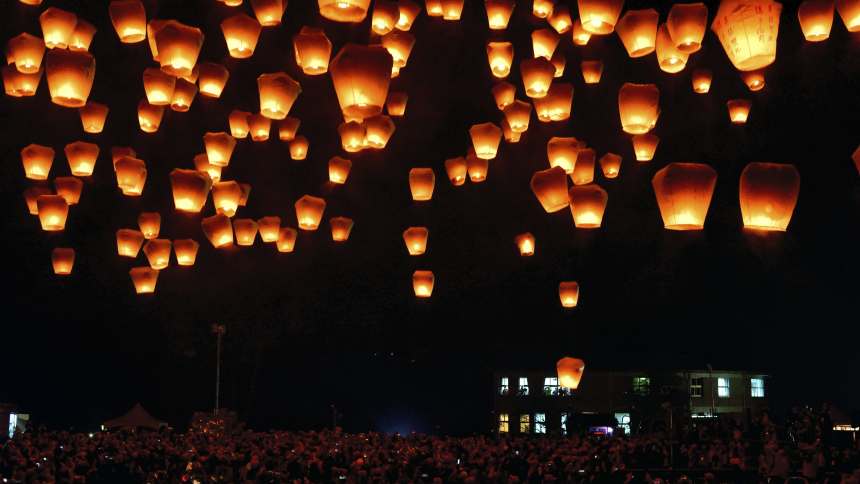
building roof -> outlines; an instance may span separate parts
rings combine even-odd
[[[143,408],[140,404],[136,404],[131,410],[121,417],[107,421],[103,424],[105,429],[120,427],[145,427],[157,430],[163,425],[168,423],[154,418],[147,412]]]

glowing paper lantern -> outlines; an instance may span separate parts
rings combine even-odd
[[[404,31],[410,30],[412,24],[417,17],[421,10],[421,6],[409,0],[399,0],[398,3],[400,15],[396,26],[399,30]]]
[[[608,178],[613,178],[617,177],[620,170],[620,166],[622,161],[622,157],[611,153],[606,153],[599,161],[605,177]]]
[[[199,29],[187,26],[173,20],[169,20],[155,33],[155,39],[161,70],[173,76],[186,76],[191,74],[197,60],[204,39],[203,35]]]
[[[138,108],[138,118],[141,130],[148,133],[152,133],[157,131],[163,118],[164,110],[163,106],[150,104],[146,99],[140,101]]]
[[[555,0],[533,0],[533,15],[539,18],[546,18],[552,11],[555,5]]]
[[[220,25],[231,57],[238,58],[247,58],[252,56],[256,47],[262,27],[258,21],[242,13],[239,13],[224,20]]]
[[[38,213],[43,230],[48,231],[59,231],[64,229],[68,213],[68,204],[65,198],[60,195],[43,195],[36,199]]]
[[[413,275],[413,287],[416,297],[430,297],[432,293],[435,282],[435,279],[432,271],[416,271]]]
[[[579,150],[576,138],[570,137],[566,138],[554,137],[549,140],[547,147],[547,151],[550,167],[560,167],[568,174],[572,174],[577,160]]]
[[[549,60],[543,57],[538,57],[531,59],[526,59],[520,63],[520,69],[527,96],[533,98],[545,97],[554,76],[556,69]]]
[[[332,61],[330,67],[331,74],[341,109],[344,116],[355,117],[363,119],[380,114],[388,92],[393,64],[393,59],[389,52],[382,46],[373,46],[365,47],[349,43],[345,45]]]
[[[659,15],[654,9],[649,9],[645,10],[629,10],[618,22],[615,28],[627,51],[629,56],[633,58],[641,57],[651,53],[655,50],[657,31],[658,27]]]
[[[579,290],[579,285],[575,282],[562,282],[559,286],[559,294],[563,307],[576,307],[578,302]]]
[[[28,206],[29,213],[33,215],[38,215],[38,211],[37,200],[40,196],[45,195],[51,195],[52,193],[51,189],[40,187],[33,187],[24,191],[24,197],[26,202]],[[65,195],[61,194],[65,199]],[[56,187],[56,181],[55,184]]]
[[[435,185],[435,175],[432,169],[428,168],[413,168],[409,173],[409,182],[413,200],[420,201],[431,200]]]
[[[167,23],[167,20],[163,20],[153,19],[147,24],[146,29],[148,43],[154,60],[159,63],[159,59],[155,36],[160,29]]]
[[[425,251],[429,233],[428,229],[424,227],[411,227],[402,234],[408,251],[410,255],[422,255]]]
[[[354,225],[353,220],[342,217],[331,218],[330,221],[332,236],[334,241],[346,241]]]
[[[147,36],[146,13],[144,7],[140,0],[115,0],[110,3],[109,8],[109,14],[113,25],[122,43],[136,43],[144,40]]]
[[[577,389],[578,385],[581,380],[582,374],[584,370],[584,363],[582,360],[568,357],[563,357],[557,364],[558,380],[561,387],[573,389]],[[578,297],[578,285],[577,287],[577,299]]]
[[[250,246],[254,243],[258,229],[258,224],[250,219],[237,219],[233,221],[233,228],[235,232],[236,243],[241,246]]]
[[[75,257],[75,253],[74,249],[68,248],[55,248],[52,253],[52,263],[55,274],[65,275],[70,274],[73,267]]]
[[[94,57],[86,51],[70,51],[55,49],[47,53],[46,60],[46,73],[49,89],[53,103],[68,107],[80,107],[85,105],[93,83],[96,66]]]
[[[46,49],[45,45],[42,39],[26,33],[22,33],[8,41],[8,50],[18,71],[25,74],[34,74],[40,72],[42,62],[42,58]]]
[[[288,3],[287,0],[251,0],[251,4],[258,21],[263,26],[277,26],[281,24],[282,18]]]
[[[362,150],[363,141],[366,134],[366,125],[363,123],[359,123],[351,120],[350,122],[341,124],[338,128],[338,131],[341,137],[343,149],[349,152],[357,152]]]
[[[271,120],[260,113],[246,117],[249,127],[249,132],[253,141],[264,141],[268,139],[271,126]]]
[[[572,32],[573,40],[574,44],[579,45],[586,45],[590,39],[592,34],[584,29],[581,23],[581,19],[576,19],[573,24]]]
[[[296,137],[289,143],[289,147],[291,159],[298,161],[306,158],[309,147],[309,142],[306,137],[300,135]]]
[[[275,242],[278,240],[281,221],[279,217],[263,217],[257,221],[258,229],[262,241],[266,243]]]
[[[197,85],[182,78],[177,78],[172,98],[170,104],[172,110],[179,112],[187,112],[189,109],[192,102],[198,91]]]
[[[728,109],[732,123],[746,123],[752,103],[751,101],[743,99],[736,99],[728,102]]]
[[[199,155],[195,156],[194,160],[196,171],[206,174],[212,182],[217,182],[220,180],[221,176],[222,167],[214,165],[209,162],[207,153],[204,153]]]
[[[633,146],[637,161],[649,161],[653,158],[659,139],[658,137],[647,133],[646,134],[636,135],[632,137]]]
[[[586,185],[582,186],[575,186],[570,189],[568,193],[570,207],[576,228],[599,228],[601,225],[606,206],[608,199],[607,193],[602,189],[596,185]]]
[[[139,216],[138,221],[139,226],[146,239],[153,239],[157,238],[160,230],[161,220],[160,214],[156,212],[144,212]]]
[[[548,170],[539,171],[534,174],[530,183],[530,187],[547,213],[552,213],[560,210],[568,206],[567,185],[565,170],[558,165]]]
[[[212,217],[204,218],[201,222],[201,227],[208,240],[212,243],[215,248],[227,247],[233,245],[233,231],[231,222],[229,217],[222,213],[219,213]]]
[[[288,227],[284,227],[279,230],[279,236],[277,241],[277,245],[279,252],[292,252],[294,249],[297,236],[297,231],[294,229]]]
[[[585,185],[591,183],[594,177],[594,169],[596,153],[593,149],[580,149],[578,153],[573,173],[570,176],[575,186],[576,185]]]
[[[581,68],[585,82],[586,84],[599,83],[602,73],[604,65],[603,61],[583,61],[581,64]]]
[[[509,125],[512,131],[520,133],[524,132],[528,129],[532,107],[530,104],[517,100],[503,108],[503,111],[505,118]]]
[[[654,84],[642,85],[625,83],[619,91],[619,112],[623,131],[632,134],[642,134],[648,132],[657,110],[659,101],[659,91]]]
[[[514,0],[485,0],[485,6],[487,13],[489,25],[489,28],[495,30],[505,29],[508,24],[514,8],[515,4]]]
[[[549,29],[541,29],[533,32],[531,36],[532,40],[534,57],[543,57],[550,60],[560,40],[560,35]]]
[[[300,120],[295,118],[287,117],[278,121],[278,131],[280,140],[290,141],[294,139],[300,124]]]
[[[514,102],[515,96],[515,86],[512,85],[506,82],[501,82],[492,88],[491,91],[499,109],[502,110],[508,105]]]
[[[120,189],[125,190],[133,189],[138,185],[145,170],[145,163],[141,160],[133,158],[127,156],[123,156],[114,164],[117,178],[117,182]]]
[[[400,71],[400,67],[396,65],[395,64],[392,68],[391,78],[395,78],[395,77],[399,76]]]
[[[466,0],[441,0],[440,3],[443,13],[443,20],[459,20],[461,16],[465,1]]]
[[[199,243],[198,243],[192,239],[178,239],[173,242],[173,249],[176,255],[178,264],[182,266],[187,266],[194,265],[199,247]]]
[[[405,113],[406,104],[409,96],[405,93],[393,92],[389,92],[386,99],[386,105],[389,116],[403,116]]]
[[[573,93],[574,89],[572,85],[568,83],[554,83],[550,85],[547,95],[542,98],[534,98],[535,109],[538,115],[538,119],[543,122],[556,121],[562,121],[569,118],[572,104]]]
[[[692,80],[693,84],[694,92],[699,93],[706,93],[709,91],[712,80],[713,75],[711,69],[695,69],[692,76]]]
[[[453,186],[460,186],[464,184],[467,176],[467,164],[465,159],[461,157],[446,160],[445,165],[448,176]]]
[[[128,147],[121,147],[115,146],[111,148],[111,152],[112,162],[114,166],[114,170],[116,171],[116,162],[120,159],[125,156],[132,158],[136,158],[136,151]]]
[[[142,267],[140,267],[131,269],[129,273],[136,290],[136,294],[153,293],[155,288],[159,271],[155,269]]]
[[[196,83],[199,77],[199,68],[200,64],[196,64],[192,70],[191,75],[185,75],[177,76],[177,79],[183,79],[191,83]]]
[[[443,16],[443,11],[442,7],[441,0],[425,0],[425,5],[428,15],[432,17],[439,17]]]
[[[40,15],[39,19],[43,33],[44,43],[48,49],[66,49],[68,46],[77,21],[75,14],[54,7],[50,7]]]
[[[217,98],[221,95],[229,77],[229,73],[223,66],[207,62],[199,63],[199,77],[198,81],[200,94]]]
[[[162,239],[151,239],[144,245],[143,250],[152,268],[160,270],[169,266],[170,253],[172,248],[172,244],[170,240]]]
[[[153,105],[169,105],[172,98],[175,87],[176,77],[165,73],[159,69],[153,68],[149,68],[144,71],[143,78],[143,82],[148,102]]]
[[[201,171],[193,170],[186,170],[175,168],[170,174],[170,180],[176,209],[189,212],[199,212],[204,206],[213,182],[209,175]]]
[[[242,194],[242,190],[234,180],[227,182],[223,182],[213,183],[211,189],[214,204],[217,213],[222,213],[229,217],[233,217],[239,205],[239,200]]]
[[[108,112],[108,107],[102,104],[92,102],[88,102],[83,106],[78,108],[81,118],[84,131],[91,133],[98,133],[102,132]]]
[[[671,163],[657,173],[652,182],[666,230],[699,230],[703,227],[717,178],[717,173],[709,165],[686,163]]]
[[[375,149],[381,149],[385,147],[395,129],[395,127],[390,117],[382,115],[379,115],[368,118],[365,122],[366,128],[366,134],[362,144]]]
[[[561,5],[553,8],[547,19],[549,24],[560,34],[566,33],[568,31],[572,28],[573,23],[570,16],[568,5]]]
[[[399,6],[396,2],[385,0],[375,0],[374,7],[372,16],[371,27],[374,32],[380,35],[384,35],[391,32],[400,18]]]
[[[54,184],[57,194],[63,197],[70,206],[78,203],[81,195],[83,183],[75,177],[58,177],[54,180]]]
[[[252,114],[250,113],[237,110],[233,110],[228,117],[229,125],[230,123],[231,134],[233,138],[246,138],[250,129],[247,118]],[[234,141],[234,147],[235,145],[235,139]],[[232,153],[232,148],[230,150]]]
[[[489,164],[489,160],[478,157],[475,153],[474,149],[470,148],[466,158],[466,167],[471,181],[476,182],[481,182],[485,180],[487,176]]]
[[[405,67],[415,42],[415,38],[410,34],[404,32],[394,31],[384,35],[381,39],[382,45],[387,49],[393,58],[394,66],[399,67]]]
[[[122,190],[123,195],[132,196],[140,196],[146,180],[147,176],[147,170],[143,169],[140,177],[137,184],[133,187]]]
[[[515,143],[520,141],[521,133],[515,132],[511,129],[511,127],[506,118],[503,118],[501,122],[501,127],[503,132],[503,136],[506,142]]]
[[[669,13],[666,25],[670,36],[675,47],[681,52],[687,54],[697,52],[701,47],[701,43],[707,29],[708,9],[703,3],[697,3],[693,4],[674,4]]]
[[[673,41],[668,32],[666,24],[662,24],[658,30],[656,46],[657,58],[661,70],[671,73],[675,73],[683,70],[686,65],[689,55],[682,52],[675,47]]]
[[[206,133],[203,137],[207,155],[210,163],[217,166],[228,166],[231,157],[236,144],[235,139],[226,133]]]
[[[76,176],[91,176],[99,153],[99,149],[97,145],[79,141],[68,145],[64,149],[67,158],[73,175]]]
[[[324,17],[328,19],[340,22],[359,22],[364,20],[371,0],[318,0],[320,13]]]
[[[554,77],[557,78],[562,76],[566,65],[566,59],[564,55],[559,52],[555,52],[550,60],[553,65],[555,69]]]
[[[796,168],[792,165],[764,163],[750,163],[741,175],[739,196],[744,228],[748,229],[770,231],[785,231],[789,223],[798,198],[800,185],[800,177]]]
[[[22,3],[28,5],[39,5],[41,4],[41,0],[18,0]]]
[[[117,232],[117,243],[118,253],[120,256],[136,258],[144,239],[143,232],[127,229],[122,229]]]
[[[492,123],[487,123],[479,125],[475,125],[470,129],[470,133],[477,158],[488,160],[495,158],[501,138],[502,133],[501,129]]]
[[[855,0],[835,0],[835,5],[849,32],[855,32],[860,31],[860,3]]]
[[[47,179],[53,160],[55,153],[52,148],[31,144],[22,150],[21,155],[26,177],[35,180],[43,180]]]
[[[323,199],[306,195],[299,199],[295,204],[299,228],[306,230],[317,230],[326,204]]]
[[[297,62],[301,67],[304,73],[310,75],[318,75],[328,72],[329,60],[331,56],[332,45],[322,29],[307,27],[303,27],[299,33],[293,37],[294,48],[296,53]]]
[[[527,233],[516,236],[514,242],[518,247],[520,251],[521,256],[530,256],[534,254],[535,242],[535,238],[530,233]]]
[[[273,74],[263,74],[258,79],[258,87],[260,95],[261,114],[267,118],[279,120],[285,118],[301,91],[300,85],[284,73],[281,72]]]
[[[329,162],[329,173],[330,181],[337,184],[344,184],[348,175],[352,165],[351,161],[338,157],[334,157]]]
[[[772,0],[722,0],[711,29],[717,34],[730,60],[738,70],[743,71],[758,69],[769,65],[775,60],[779,21],[782,5]]]
[[[239,186],[242,192],[238,205],[241,206],[246,206],[247,201],[249,197],[251,189],[250,185],[242,183],[238,183]]]
[[[592,34],[601,35],[609,34],[613,32],[625,0],[577,0],[581,21],[584,29]]]
[[[765,85],[764,74],[762,70],[753,70],[739,73],[741,78],[751,91],[757,91],[762,89]]]

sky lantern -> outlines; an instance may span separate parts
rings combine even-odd
[[[278,120],[285,118],[298,96],[302,91],[300,85],[283,72],[272,74],[263,74],[258,79],[258,87],[260,96],[261,114],[268,118]]]
[[[608,152],[607,154],[600,158],[599,162],[606,178],[616,178],[620,170],[620,166],[622,161],[622,157]]]
[[[425,251],[429,233],[428,229],[424,227],[411,227],[402,234],[408,251],[410,255],[422,255]]]
[[[123,190],[134,189],[139,183],[145,169],[145,163],[141,160],[126,156],[122,156],[114,165],[119,188]]]
[[[569,357],[563,357],[557,364],[558,378],[560,386],[571,389],[577,389],[581,379],[584,369],[584,363],[582,360]]]
[[[398,3],[393,1],[383,0],[375,0],[372,16],[371,27],[374,32],[380,35],[384,35],[392,31],[400,18],[400,13]]]
[[[568,83],[554,83],[550,85],[547,95],[542,98],[534,98],[535,109],[538,115],[538,119],[543,122],[558,121],[562,121],[569,118],[572,104],[573,93],[574,89],[572,85]]]
[[[405,32],[393,31],[381,37],[382,44],[389,52],[393,56],[394,66],[401,67],[406,66],[407,61],[415,43],[415,39],[412,35]]]
[[[529,104],[515,99],[513,102],[505,107],[503,111],[505,118],[514,132],[525,132],[528,128],[532,106]]]
[[[257,222],[261,240],[266,243],[275,242],[278,240],[281,221],[279,217],[274,216],[262,217]]]
[[[173,242],[173,249],[176,255],[178,264],[182,266],[187,266],[194,265],[199,247],[199,243],[198,243],[192,239],[178,239]]]
[[[136,158],[137,154],[132,148],[128,147],[123,147],[115,146],[111,148],[111,152],[112,162],[114,166],[114,170],[116,171],[116,162],[120,159],[125,156],[132,158]]]
[[[746,123],[752,103],[751,101],[744,99],[735,99],[737,100],[732,100],[727,103],[731,121],[733,123]]]
[[[67,145],[64,149],[67,158],[73,175],[76,176],[91,176],[99,153],[98,145],[79,141]]]
[[[520,251],[521,256],[530,256],[534,254],[535,246],[535,238],[529,232],[516,236],[514,241]]]
[[[194,161],[196,170],[207,175],[212,182],[216,182],[220,181],[221,175],[222,167],[209,163],[208,154],[203,153],[194,157]]]
[[[575,185],[585,185],[591,183],[594,178],[594,170],[596,154],[593,149],[579,149],[573,173],[569,175]]]
[[[348,238],[354,224],[352,219],[341,217],[336,217],[329,220],[332,232],[332,237],[334,241],[346,241]]]
[[[297,236],[297,230],[287,227],[282,227],[279,231],[278,239],[276,243],[279,252],[292,252],[294,249]]]
[[[203,137],[207,155],[210,163],[220,167],[228,166],[231,157],[236,144],[235,139],[226,133],[206,133]]]
[[[222,213],[230,217],[234,216],[239,205],[239,200],[242,194],[242,191],[237,182],[233,181],[213,183],[211,189],[214,204],[217,213]]]
[[[489,160],[495,158],[501,138],[502,133],[501,129],[492,123],[484,123],[486,124],[474,125],[470,128],[470,133],[477,158]]]
[[[196,63],[204,38],[200,29],[184,25],[174,20],[169,20],[155,33],[155,39],[161,70],[173,76],[190,75]]]
[[[298,129],[300,125],[300,119],[294,118],[288,116],[281,120],[278,121],[278,132],[280,140],[288,141],[292,141],[295,137]]]
[[[561,300],[562,306],[568,308],[577,306],[579,293],[579,285],[575,282],[561,282],[559,286],[559,295]]]
[[[502,110],[508,105],[514,102],[516,87],[506,82],[501,82],[492,88],[491,91],[495,99],[497,105],[500,110]]]
[[[396,65],[393,65],[391,74],[391,78],[395,78],[395,77],[399,76],[400,71],[400,67]]]
[[[250,185],[242,183],[238,183],[242,193],[239,199],[238,206],[246,206],[247,201],[249,197],[251,189]]]
[[[319,29],[310,27],[303,27],[298,35],[293,36],[293,41],[297,59],[304,73],[310,75],[318,75],[328,72],[329,62],[331,55],[332,46],[323,29]]]
[[[470,148],[466,158],[466,167],[471,181],[476,182],[481,182],[485,180],[488,174],[489,160],[478,157],[475,153],[474,148]]]
[[[249,115],[247,119],[249,127],[249,133],[251,136],[253,141],[264,141],[268,139],[271,126],[271,120],[260,113]]]
[[[550,60],[555,68],[555,72],[554,77],[557,78],[563,76],[564,71],[566,64],[566,60],[565,56],[561,53],[557,51],[553,55]]]
[[[605,35],[613,32],[624,4],[624,0],[577,0],[581,22],[585,30],[596,35]]]
[[[523,60],[520,64],[520,69],[527,96],[533,98],[539,98],[545,96],[553,79],[556,69],[549,60],[543,57]]]
[[[1,67],[2,76],[4,85],[5,93],[10,96],[17,97],[34,96],[41,79],[43,68],[34,74],[24,74],[18,71],[14,63]]]
[[[551,167],[559,166],[568,174],[572,174],[575,166],[579,151],[577,139],[572,137],[565,138],[559,137],[552,137],[547,144],[547,153],[549,161]]]
[[[718,36],[730,60],[739,71],[755,70],[769,65],[775,60],[779,22],[782,4],[771,0],[722,0],[711,28]]]
[[[335,156],[329,162],[329,177],[331,182],[338,184],[343,184],[347,178],[352,165],[352,161]]]
[[[629,56],[633,58],[641,57],[651,53],[655,50],[657,31],[658,27],[659,15],[654,9],[647,9],[645,10],[628,10],[625,14],[618,22],[615,28],[627,51]]]
[[[633,135],[632,140],[633,146],[637,161],[648,161],[652,160],[660,138],[649,133],[638,135]]]
[[[306,137],[299,135],[294,138],[289,144],[289,148],[291,159],[298,161],[303,160],[307,157],[307,153],[309,148],[309,142]]]
[[[651,122],[656,115],[659,101],[659,91],[656,86],[652,84],[642,85],[625,83],[619,91],[619,109],[622,127],[623,131],[632,134],[640,134],[647,133],[650,129]]]
[[[393,63],[393,59],[390,53],[382,46],[363,46],[347,43],[331,62],[330,69],[332,78],[342,112],[346,116],[364,119],[381,113],[389,88]]]
[[[59,49],[55,49],[47,53],[46,60],[46,75],[52,100],[56,104],[67,107],[80,107],[85,105],[92,87],[96,66],[95,59],[90,53],[83,51],[70,51]]]
[[[34,36],[26,33],[22,33],[8,41],[8,53],[11,54],[14,63],[18,71],[25,74],[34,74],[40,72],[42,61],[46,48],[43,39]]]
[[[765,85],[764,74],[762,70],[755,70],[751,71],[743,71],[739,74],[741,78],[751,91],[757,91],[762,89]]]
[[[64,275],[70,274],[74,263],[75,253],[74,249],[68,248],[55,248],[52,252],[52,263],[55,274]]]
[[[37,198],[43,195],[50,195],[53,193],[50,189],[42,187],[32,187],[24,190],[24,197],[28,207],[29,213],[32,215],[38,215]],[[60,194],[65,197],[66,199],[66,195]],[[55,185],[56,187],[56,180]]]
[[[432,169],[428,168],[412,168],[409,173],[409,182],[413,200],[420,201],[426,201],[431,199],[432,197],[435,185],[435,175]]]
[[[233,228],[229,217],[222,213],[218,213],[212,217],[202,219],[201,223],[201,227],[208,240],[212,243],[215,248],[230,247],[233,243]]]
[[[681,163],[671,163],[657,173],[652,182],[666,230],[699,230],[703,227],[718,175],[715,170],[706,164]]]
[[[599,83],[602,73],[604,65],[603,61],[582,61],[581,68],[586,85],[587,84]]]
[[[535,30],[531,35],[532,40],[534,57],[543,57],[549,60],[552,56],[560,40],[560,35],[549,29]]]
[[[530,186],[536,196],[547,213],[551,213],[559,211],[568,205],[566,173],[563,168],[556,166],[547,170],[536,172],[531,179]]]
[[[855,0],[835,0],[835,5],[849,32],[855,32],[860,31],[860,3]]]
[[[63,197],[70,206],[78,203],[81,195],[83,183],[78,178],[72,177],[58,177],[54,180],[54,184],[57,194]]]
[[[68,204],[65,198],[60,195],[42,195],[36,199],[38,213],[43,230],[48,231],[59,231],[64,229],[68,213]]]
[[[708,8],[702,3],[696,3],[692,4],[674,4],[669,13],[666,25],[670,36],[676,48],[681,52],[687,54],[693,53],[699,50],[707,28]]]
[[[191,83],[195,83],[198,81],[199,75],[200,64],[198,63],[193,67],[191,74],[187,75],[183,75],[177,76],[177,79],[183,79]]]
[[[55,153],[52,148],[31,144],[22,150],[21,155],[26,177],[35,180],[43,180],[47,179],[53,160]]]
[[[94,26],[82,19],[78,19],[70,40],[69,46],[69,50],[78,51],[87,51],[97,30]]]
[[[148,102],[153,105],[169,105],[172,98],[175,87],[176,78],[156,68],[147,68],[143,74],[143,82]]]
[[[143,98],[138,105],[138,118],[141,130],[148,133],[152,133],[157,131],[163,118],[164,111],[164,107],[160,105],[153,105]]]
[[[668,31],[667,25],[663,23],[658,30],[656,46],[657,58],[661,70],[671,73],[677,73],[684,69],[689,56],[689,54],[684,53],[677,49]]]
[[[229,77],[229,73],[226,68],[220,65],[207,62],[199,63],[199,77],[198,81],[200,93],[207,96],[218,98],[221,94]]]
[[[49,49],[66,49],[69,43],[77,21],[75,14],[54,7],[50,7],[41,14],[39,19],[43,33],[45,46]]]
[[[108,112],[108,107],[102,104],[92,102],[88,102],[83,106],[78,108],[81,118],[84,131],[91,133],[98,133],[102,132]]]
[[[357,152],[362,150],[363,141],[366,136],[366,124],[352,121],[339,125],[338,130],[342,140],[342,146],[345,151],[350,152]]]
[[[606,206],[608,199],[607,193],[597,185],[591,184],[592,185],[573,186],[568,193],[570,207],[576,228],[599,228],[601,225]]]
[[[255,49],[262,29],[261,24],[256,20],[240,12],[224,20],[220,25],[227,44],[227,47],[231,57],[238,58],[247,58],[253,55]]]
[[[141,175],[138,179],[137,183],[133,187],[129,188],[122,189],[123,195],[130,196],[141,196],[142,192],[147,176],[147,170],[143,168]]]
[[[506,142],[513,143],[519,142],[521,137],[521,133],[513,131],[511,127],[506,118],[501,119],[501,126],[504,138]]]
[[[573,43],[577,45],[586,45],[590,39],[592,34],[584,29],[579,18],[574,20],[572,29]]]
[[[785,231],[789,223],[798,198],[800,186],[800,176],[797,169],[792,165],[765,163],[750,163],[741,174],[739,195],[741,211],[744,223],[744,228],[748,229],[770,231]]]
[[[466,0],[440,0],[440,4],[442,8],[443,16],[443,20],[459,20],[461,16],[465,1]]]
[[[466,160],[462,157],[456,157],[458,158],[449,159],[445,161],[446,170],[449,179],[454,186],[462,186],[465,182],[467,175],[467,165]]]
[[[241,246],[252,246],[255,240],[258,230],[258,224],[254,221],[250,219],[237,219],[232,222],[234,231],[235,231],[236,243]]]
[[[192,212],[199,212],[204,206],[213,182],[208,174],[197,170],[186,170],[175,168],[170,174],[170,179],[175,206],[177,210]]]
[[[713,75],[711,69],[696,69],[693,71],[692,80],[693,84],[694,92],[699,93],[706,93],[709,91],[712,80]]]
[[[306,230],[317,230],[324,211],[326,204],[323,199],[306,195],[299,199],[295,204],[299,228]]]
[[[420,5],[410,0],[398,0],[399,14],[399,18],[396,26],[399,30],[404,31],[410,30],[412,24],[421,11]]]
[[[233,110],[228,117],[232,138],[246,138],[250,130],[247,118],[251,115],[251,113],[237,110]]]
[[[172,110],[179,112],[187,112],[189,109],[192,102],[198,91],[197,85],[182,78],[177,78],[172,98],[170,104]]]
[[[416,297],[430,297],[432,293],[435,281],[432,271],[416,271],[413,275],[413,287]]]
[[[394,92],[389,92],[385,101],[389,116],[403,116],[405,113],[406,104],[408,100],[408,96],[406,93]]]
[[[366,133],[363,144],[375,149],[381,149],[385,147],[395,129],[395,127],[390,117],[382,115],[376,115],[365,120],[366,129]]]
[[[118,253],[120,256],[136,258],[144,240],[144,236],[142,232],[129,229],[120,229],[116,236],[117,242]]]
[[[146,34],[148,42],[151,52],[154,61],[159,62],[159,58],[158,53],[155,37],[156,33],[167,23],[167,20],[152,19],[146,26]]]
[[[441,0],[425,0],[425,6],[428,16],[435,17],[439,17],[443,16],[443,11],[442,7]]]
[[[562,34],[568,32],[572,27],[573,23],[570,16],[568,5],[560,5],[553,8],[547,19],[548,23],[555,29],[558,34]]]
[[[493,30],[497,30],[506,29],[515,6],[515,0],[485,0],[485,6],[487,13],[489,25],[489,28]]]
[[[160,231],[161,221],[161,215],[157,212],[143,212],[138,219],[138,224],[145,239],[154,239],[158,237]]]
[[[555,5],[555,0],[533,0],[533,15],[539,18],[546,18],[552,11]]]
[[[320,13],[324,17],[331,20],[341,22],[359,22],[365,19],[371,0],[318,0]]]
[[[172,244],[171,240],[153,238],[153,239],[147,241],[143,248],[143,251],[147,258],[152,268],[158,270],[168,268]]]
[[[134,43],[142,41],[147,38],[146,12],[143,5],[140,0],[115,0],[110,3],[109,8],[109,14],[113,25],[122,43]]]
[[[158,270],[152,268],[140,267],[132,268],[129,273],[136,290],[136,294],[150,293],[154,292],[159,272]]]
[[[258,21],[263,26],[276,26],[281,25],[282,17],[288,5],[288,0],[251,0],[251,4]]]

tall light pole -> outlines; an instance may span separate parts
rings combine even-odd
[[[214,413],[218,414],[220,406],[219,407],[220,385],[220,357],[221,337],[226,331],[226,326],[222,325],[212,324],[212,332],[217,334],[217,345],[216,368],[216,396]]]

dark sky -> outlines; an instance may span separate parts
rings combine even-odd
[[[339,405],[347,430],[431,429],[459,433],[483,429],[491,419],[492,368],[547,367],[563,356],[583,357],[589,369],[696,368],[761,371],[773,375],[774,398],[782,405],[828,401],[844,411],[860,407],[856,370],[860,179],[850,156],[860,142],[856,119],[860,106],[860,36],[848,33],[837,14],[829,41],[804,42],[793,1],[782,10],[776,61],[766,70],[766,88],[750,93],[711,31],[683,71],[674,75],[660,71],[654,54],[631,60],[617,35],[593,36],[587,46],[575,46],[567,33],[557,48],[568,58],[562,81],[575,85],[571,119],[543,124],[534,117],[520,144],[502,143],[485,182],[453,187],[445,176],[444,161],[466,153],[471,125],[502,120],[489,89],[498,81],[490,73],[484,46],[489,37],[513,42],[516,55],[509,80],[526,102],[518,65],[531,54],[531,31],[549,26],[521,0],[506,32],[489,32],[483,2],[468,0],[460,22],[420,14],[411,31],[417,40],[411,57],[390,89],[409,93],[407,109],[386,149],[345,154],[336,127],[343,122],[330,75],[306,76],[295,63],[291,38],[303,25],[324,28],[336,54],[347,42],[368,44],[371,17],[356,25],[322,19],[313,0],[291,1],[281,26],[264,28],[255,54],[247,60],[229,57],[219,23],[239,10],[253,16],[249,2],[233,9],[213,0],[144,1],[148,19],[172,19],[201,28],[206,37],[199,60],[224,64],[231,74],[221,99],[197,96],[187,114],[166,110],[160,130],[150,135],[139,130],[135,107],[144,96],[142,72],[154,64],[147,43],[121,44],[109,21],[107,1],[44,1],[38,8],[7,0],[0,8],[3,42],[24,31],[41,37],[38,15],[50,5],[71,11],[99,28],[90,50],[98,64],[90,100],[109,105],[106,129],[100,134],[84,134],[77,110],[52,105],[44,77],[35,97],[0,99],[0,170],[3,247],[1,360],[5,369],[0,401],[15,403],[39,422],[90,429],[140,403],[155,416],[184,428],[192,412],[212,409],[215,353],[211,323],[225,324],[221,401],[256,428],[318,429],[330,422],[330,404]],[[215,214],[211,199],[199,215],[174,211],[168,174],[176,167],[192,169],[206,132],[229,131],[227,117],[232,110],[259,111],[258,75],[286,71],[303,89],[289,115],[302,119],[299,131],[311,141],[308,159],[295,163],[274,129],[268,142],[240,139],[222,178],[252,185],[250,200],[236,218],[280,217],[284,225],[296,227],[294,202],[305,194],[323,197],[327,203],[320,231],[300,231],[295,252],[280,254],[272,243],[215,250],[200,231],[200,219]],[[546,144],[552,136],[575,136],[602,155],[610,151],[624,157],[619,178],[607,180],[598,169],[594,181],[610,195],[602,229],[575,229],[569,209],[547,215],[528,186],[533,172],[547,169]],[[98,143],[102,154],[62,232],[43,232],[21,197],[27,187],[53,185],[24,178],[19,152],[30,142],[53,147],[57,153],[49,178],[71,174],[62,147],[77,140]],[[799,200],[787,232],[761,235],[743,231],[738,198],[739,176],[749,162],[793,163],[802,175]],[[654,174],[671,162],[707,163],[719,173],[704,231],[665,231],[651,184]],[[135,261],[116,254],[115,232],[136,226],[141,211],[162,213],[161,238],[193,238],[202,244],[195,266],[163,269],[153,295],[136,295],[127,271],[148,264],[142,251]],[[660,91],[659,146],[652,162],[637,162],[618,118],[617,96],[623,83],[655,83]],[[147,164],[148,178],[141,198],[122,196],[111,168],[110,147],[130,145]],[[407,177],[412,167],[433,167],[437,183],[431,202],[412,202]],[[409,257],[401,235],[410,225],[430,228],[427,254]],[[57,247],[73,247],[78,255],[71,276],[54,276],[49,255]],[[415,270],[433,270],[437,282],[429,301],[415,298],[410,277]],[[330,187],[326,162],[335,155],[354,162],[346,185]],[[566,279],[581,283],[579,308],[562,309],[556,287]],[[347,243],[333,243],[327,219],[338,216],[351,217],[356,223]],[[731,125],[725,102],[737,98],[753,100],[748,123]],[[601,83],[585,86],[578,64],[584,60],[605,61]],[[690,74],[701,66],[714,70],[710,93],[694,94]],[[523,259],[512,240],[526,230],[536,236],[536,255]],[[670,3],[628,1],[625,10],[654,7],[665,22]],[[712,21],[718,2],[708,2]]]

